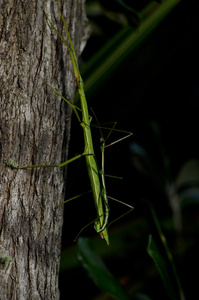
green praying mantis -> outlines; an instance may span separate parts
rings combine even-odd
[[[67,48],[69,52],[72,63],[73,68],[81,103],[81,109],[74,105],[65,98],[56,90],[48,84],[46,85],[51,89],[69,105],[71,106],[81,126],[83,131],[84,141],[84,149],[83,153],[76,156],[64,162],[57,165],[33,165],[21,167],[15,162],[11,160],[7,162],[7,165],[13,168],[18,169],[23,169],[45,167],[62,167],[82,157],[85,157],[88,175],[90,182],[93,197],[96,209],[97,214],[97,218],[95,220],[83,227],[76,238],[77,238],[84,228],[94,222],[94,227],[97,233],[106,241],[107,245],[110,245],[108,231],[108,226],[112,223],[108,224],[109,214],[109,207],[108,198],[112,199],[129,207],[130,211],[129,211],[118,218],[116,220],[125,215],[129,212],[134,208],[127,204],[120,201],[107,196],[105,180],[104,165],[104,158],[105,148],[112,145],[117,142],[133,134],[129,132],[125,132],[127,135],[124,137],[114,142],[109,145],[106,145],[106,140],[110,135],[113,130],[124,132],[124,131],[119,130],[115,129],[115,125],[111,128],[109,133],[105,140],[102,135],[100,142],[101,154],[102,155],[101,162],[102,166],[100,171],[97,163],[93,145],[91,130],[91,118],[89,115],[87,103],[84,90],[84,86],[82,78],[80,74],[79,67],[73,44],[65,21],[60,9],[58,5],[58,7],[62,21],[65,28],[67,34],[68,42],[63,38],[54,25],[53,25],[44,9],[43,10],[47,20],[51,27],[55,31],[62,41]],[[72,198],[65,201],[56,207],[56,208],[64,203],[68,202],[80,196],[80,195]],[[81,118],[80,115],[80,111],[81,113]]]

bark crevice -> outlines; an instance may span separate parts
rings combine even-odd
[[[63,219],[63,208],[53,211],[56,205],[64,201],[66,169],[55,168],[16,170],[7,167],[5,161],[12,159],[22,166],[33,164],[57,164],[67,159],[70,128],[71,109],[45,86],[46,81],[71,100],[74,94],[75,82],[73,74],[66,49],[49,27],[42,10],[42,5],[50,15],[54,24],[59,27],[60,19],[55,1],[41,0],[8,1],[4,0],[0,5],[0,44],[0,86],[0,162],[1,166],[0,179],[0,300],[15,299],[19,300],[28,299],[32,300],[45,299],[59,299],[58,279],[61,244],[61,235]],[[79,54],[85,20],[84,1],[80,0],[76,1],[60,1],[63,13],[70,25],[69,29],[76,49]]]

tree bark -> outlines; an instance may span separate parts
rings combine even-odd
[[[61,242],[61,234],[63,219],[63,209],[53,210],[56,205],[64,201],[66,168],[42,168],[22,170],[14,170],[6,166],[5,161],[12,159],[18,162],[20,166],[40,164],[57,164],[67,160],[68,147],[70,128],[71,108],[46,86],[45,82],[47,82],[59,91],[68,99],[73,99],[75,83],[72,67],[67,50],[55,33],[48,25],[42,9],[43,6],[47,13],[60,32],[65,35],[59,12],[56,5],[56,1],[48,0],[17,0],[13,1],[1,0],[0,5],[0,142],[0,160],[1,164],[0,181],[0,300],[17,299],[28,299],[59,299],[58,279]],[[60,5],[72,38],[77,54],[79,54],[85,32],[85,21],[84,0],[61,0]]]

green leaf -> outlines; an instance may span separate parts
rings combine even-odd
[[[130,25],[122,29],[111,39],[107,43],[104,47],[99,50],[81,69],[82,78],[84,79],[84,87],[87,97],[87,101],[90,101],[95,98],[94,96],[101,87],[119,66],[123,64],[149,37],[154,31],[170,12],[174,9],[177,4],[181,2],[180,0],[168,0],[159,5],[153,1],[146,7],[142,13],[143,17],[143,20],[137,30],[134,30]],[[79,106],[79,98],[76,93],[75,100],[75,105]]]
[[[149,240],[148,244],[147,249],[148,254],[150,255],[154,262],[157,268],[163,282],[166,290],[169,297],[174,300],[178,299],[176,296],[175,290],[171,281],[167,266],[167,265],[156,244],[154,240],[153,239],[152,235],[149,235]]]
[[[87,271],[88,275],[99,288],[110,295],[115,299],[124,300],[129,300],[129,298],[123,289],[115,278],[110,271],[109,271],[104,263],[97,253],[93,251],[88,239],[84,238],[79,238],[77,244],[78,242],[78,258],[86,271]]]
[[[152,218],[158,234],[164,250],[165,250],[165,255],[163,255],[164,251],[160,253],[160,251],[156,244],[153,240],[151,234],[149,237],[149,242],[147,247],[147,251],[154,261],[162,279],[165,286],[167,292],[171,299],[177,299],[184,300],[185,298],[181,283],[175,266],[171,251],[170,250],[165,236],[162,231],[160,224],[155,211],[153,207],[149,201],[148,204],[151,212]],[[171,280],[171,275],[173,279]]]

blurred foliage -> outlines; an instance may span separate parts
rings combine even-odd
[[[83,266],[86,270],[88,274],[97,286],[103,291],[107,293],[113,297],[114,299],[129,300],[129,298],[118,282],[107,268],[102,260],[92,248],[92,247],[89,242],[88,239],[83,238],[79,238],[78,243],[78,257],[81,262]]]
[[[96,215],[92,199],[86,196],[65,206],[65,218],[60,278],[61,299],[66,299],[66,294],[78,299],[83,296],[87,299],[118,299],[108,291],[109,275],[112,286],[121,286],[130,299],[141,300],[194,299],[197,294],[197,278],[194,274],[198,269],[199,191],[199,157],[198,134],[199,84],[197,76],[199,64],[198,53],[199,20],[198,15],[199,4],[197,0],[183,1],[168,0],[156,1],[133,1],[127,0],[95,1],[87,0],[87,14],[93,32],[81,57],[81,70],[87,92],[87,98],[100,123],[118,121],[118,128],[134,132],[131,138],[106,149],[105,164],[106,173],[124,177],[122,181],[107,178],[107,190],[109,195],[134,206],[134,211],[109,227],[111,246],[107,247],[102,239],[97,237],[92,226],[83,231],[82,236],[90,236],[91,246],[81,237],[77,245],[72,242],[78,231]],[[83,161],[68,166],[67,190],[70,189],[67,199],[90,189],[85,166]],[[81,128],[74,118],[72,125],[70,152],[71,157],[82,150]],[[125,207],[110,200],[110,221],[126,211]],[[93,136],[96,146],[96,155],[100,154],[98,150],[100,137],[98,130],[93,128]],[[99,281],[96,274],[99,264],[105,281]],[[87,274],[78,260],[78,255],[85,269]]]

